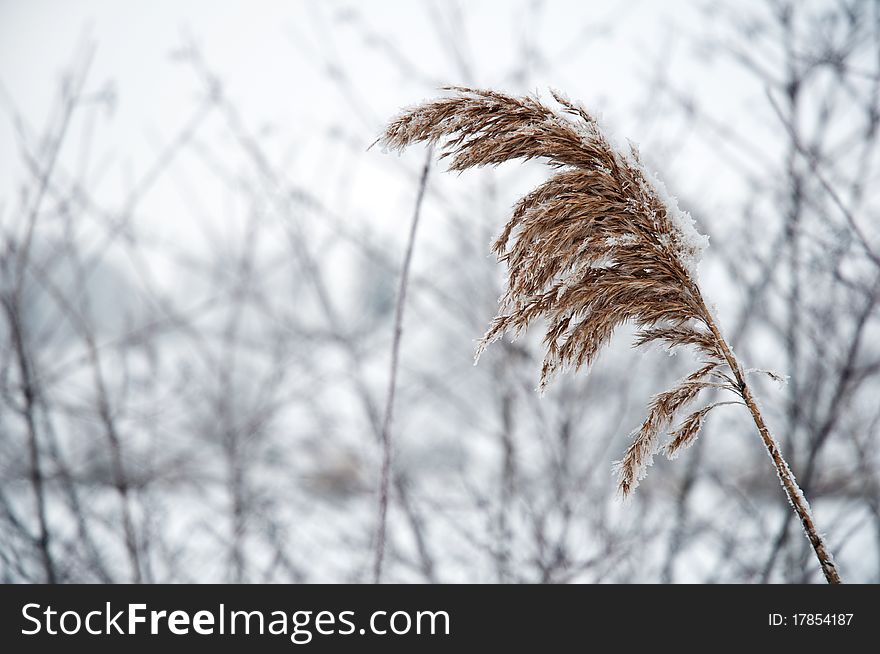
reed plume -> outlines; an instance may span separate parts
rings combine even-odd
[[[698,286],[695,267],[708,240],[696,232],[692,218],[680,209],[663,184],[642,165],[635,145],[614,146],[591,113],[557,93],[551,94],[559,107],[550,107],[535,97],[515,97],[489,90],[448,87],[449,95],[406,110],[389,124],[379,141],[387,148],[399,150],[419,141],[436,146],[456,171],[518,159],[544,161],[555,169],[552,177],[519,200],[492,249],[507,266],[507,284],[498,311],[476,353],[507,332],[515,337],[540,317],[546,324],[540,383],[542,390],[557,371],[589,366],[620,324],[630,321],[637,329],[635,346],[658,342],[668,348],[693,347],[702,361],[694,372],[650,401],[647,416],[616,467],[621,495],[632,494],[658,452],[672,458],[694,442],[708,414],[721,404],[741,403],[748,408],[791,504],[797,514],[829,583],[840,583],[840,577],[825,542],[817,530],[809,506],[765,422],[746,379],[746,373],[727,344]],[[702,391],[715,387],[731,392],[737,398],[732,402],[718,402],[693,408]]]

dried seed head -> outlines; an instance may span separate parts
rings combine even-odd
[[[654,454],[659,451],[658,438],[682,408],[710,383],[706,381],[723,359],[709,324],[695,278],[695,267],[707,239],[697,234],[688,215],[680,211],[659,180],[644,168],[634,147],[615,149],[594,118],[584,108],[553,92],[557,110],[532,97],[515,97],[488,90],[449,87],[450,95],[405,111],[390,123],[380,140],[387,148],[400,149],[419,141],[438,146],[454,171],[516,159],[540,159],[558,169],[548,180],[520,200],[492,249],[507,266],[507,287],[494,320],[480,343],[477,355],[494,340],[509,332],[515,337],[539,317],[547,322],[540,386],[544,388],[556,370],[589,366],[620,324],[629,320],[639,328],[636,345],[660,340],[668,347],[693,346],[708,360],[707,365],[672,390],[654,397],[648,416],[619,465],[620,489],[625,495],[634,488]]]

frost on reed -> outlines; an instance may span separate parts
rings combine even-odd
[[[810,509],[763,419],[746,380],[746,374],[724,340],[698,286],[695,269],[707,240],[695,231],[692,219],[668,196],[662,183],[644,169],[635,146],[615,147],[586,109],[553,92],[557,110],[532,97],[514,97],[493,91],[450,87],[449,95],[405,111],[390,123],[380,141],[386,148],[398,150],[418,141],[438,146],[454,171],[517,159],[542,159],[556,170],[549,179],[520,200],[492,248],[508,268],[507,286],[496,315],[477,352],[507,332],[515,337],[539,317],[546,322],[545,351],[540,383],[542,390],[557,370],[589,366],[620,324],[628,321],[637,327],[635,346],[658,342],[669,348],[692,347],[702,360],[696,370],[672,388],[653,397],[647,415],[617,467],[620,493],[627,496],[635,489],[655,455],[661,451],[671,458],[694,442],[709,411],[725,402],[693,407],[703,389],[718,388],[732,392],[749,410],[789,499],[802,523],[828,582],[840,583],[836,567],[813,521]]]

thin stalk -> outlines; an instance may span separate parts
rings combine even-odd
[[[829,584],[841,584],[842,581],[833,558],[816,526],[809,503],[799,487],[795,477],[783,456],[777,442],[772,435],[758,407],[741,366],[723,337],[711,313],[700,295],[700,302],[704,311],[706,323],[717,341],[725,359],[734,374],[741,395],[751,415],[774,466],[791,505],[800,520],[804,530],[814,550],[824,575]]]
[[[410,267],[422,205],[426,189],[433,149],[429,147],[421,174],[409,235],[400,276],[395,314],[388,390],[381,433],[382,460],[379,495],[379,505],[373,577],[374,583],[380,583],[384,558],[387,528],[387,516],[391,478],[392,448],[391,429],[399,363],[399,356],[403,327],[403,318]]]
[[[48,524],[45,479],[42,469],[35,414],[37,409],[36,390],[33,384],[33,376],[22,333],[18,305],[6,300],[4,304],[8,318],[17,362],[21,379],[21,388],[25,403],[22,412],[26,422],[28,438],[29,474],[34,496],[39,532],[36,542],[40,554],[46,582],[50,584],[58,583],[56,566],[51,553],[51,538]]]

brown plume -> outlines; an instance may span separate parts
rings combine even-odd
[[[518,202],[493,249],[508,268],[508,283],[497,316],[481,342],[479,350],[506,332],[518,334],[537,318],[546,319],[545,352],[540,384],[544,388],[554,372],[562,368],[589,366],[620,324],[629,320],[641,328],[636,344],[660,340],[668,347],[692,345],[713,363],[675,389],[654,398],[650,412],[619,465],[620,489],[626,495],[634,488],[654,454],[660,449],[659,437],[682,408],[695,398],[723,357],[707,327],[705,309],[691,272],[701,244],[687,217],[668,205],[645,171],[633,146],[626,152],[616,151],[589,112],[553,92],[561,110],[557,112],[531,97],[517,98],[491,91],[451,88],[455,95],[424,104],[401,115],[389,125],[381,141],[394,150],[419,141],[437,144],[456,170],[519,159],[542,159],[561,170]]]
[[[515,97],[488,90],[448,87],[450,95],[407,110],[390,123],[380,140],[389,149],[401,149],[418,141],[437,146],[453,171],[518,159],[540,159],[557,169],[548,180],[520,200],[492,248],[508,269],[507,286],[498,311],[477,352],[508,331],[515,337],[539,317],[546,322],[545,347],[540,384],[542,390],[556,370],[589,366],[620,324],[629,321],[638,328],[635,345],[661,341],[667,348],[693,346],[706,363],[672,389],[654,396],[646,418],[617,467],[621,494],[628,495],[637,485],[678,415],[706,388],[730,389],[749,408],[786,491],[800,517],[829,581],[840,580],[814,524],[806,503],[759,412],[741,368],[723,338],[699,290],[694,271],[706,239],[697,234],[688,215],[680,211],[659,180],[645,170],[634,145],[616,149],[586,109],[553,92],[557,110],[532,97]],[[665,450],[670,458],[694,442],[707,414],[720,402],[692,412],[673,432]]]

